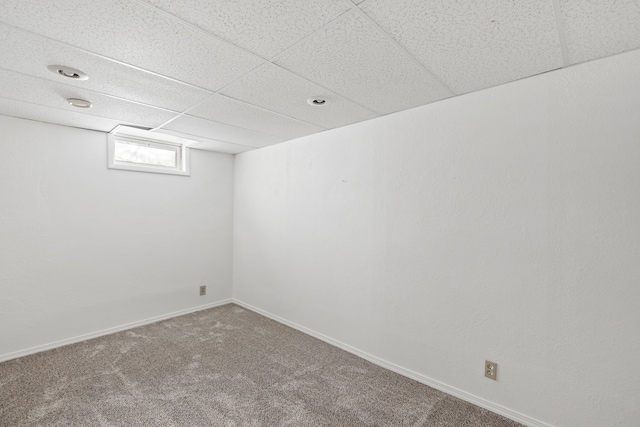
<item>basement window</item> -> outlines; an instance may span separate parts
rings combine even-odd
[[[179,138],[173,138],[167,135],[157,134],[144,130],[129,128],[127,133],[127,128],[120,126],[108,136],[108,168],[113,169],[189,176],[189,151],[186,146],[197,141],[183,141]]]

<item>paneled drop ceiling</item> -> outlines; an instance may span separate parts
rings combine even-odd
[[[464,1],[434,0],[53,0],[0,0],[0,114],[108,132],[120,123],[147,128],[200,141],[194,148],[237,153],[365,120],[640,47],[640,0],[474,0]],[[54,63],[86,72],[89,80],[74,80],[53,73],[46,68]],[[68,105],[67,98],[87,99],[94,105],[88,110]],[[324,106],[310,105],[307,99],[326,99]]]

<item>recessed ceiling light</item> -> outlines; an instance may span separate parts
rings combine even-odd
[[[66,100],[70,103],[69,104],[75,107],[82,108],[91,108],[92,104],[91,102],[85,100],[73,98],[70,98]]]
[[[328,102],[328,100],[324,98],[320,97],[312,97],[307,100],[308,104],[315,106],[319,106],[326,105]]]
[[[89,78],[86,74],[79,70],[74,69],[69,67],[58,65],[51,65],[47,67],[51,72],[62,76],[73,79],[80,80],[86,80]]]

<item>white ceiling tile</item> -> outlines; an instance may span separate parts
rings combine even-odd
[[[211,92],[181,83],[127,66],[41,36],[9,26],[0,24],[0,67],[43,78],[151,105],[176,111],[183,111],[207,97]],[[46,67],[50,65],[65,65],[85,72],[90,79],[82,81],[66,78],[51,72]]]
[[[377,116],[377,114],[355,103],[333,94],[326,90],[278,66],[268,63],[240,79],[221,93],[225,95],[292,117],[329,129],[334,128],[369,119]],[[328,100],[327,104],[322,106],[313,106],[308,104],[307,99],[312,97],[322,97]]]
[[[386,114],[411,108],[452,96],[453,93],[412,59],[385,35],[373,27],[365,18],[355,13],[350,13],[335,24],[319,32],[312,37],[288,51],[276,60],[277,64],[305,78],[324,86],[381,114]]]
[[[539,1],[517,0],[512,1],[496,0],[453,2],[449,0],[368,0],[360,6],[363,10],[456,93],[464,93],[492,86],[561,67],[562,57],[552,1]]]
[[[8,116],[21,118],[43,122],[86,129],[108,132],[123,122],[59,109],[0,97],[0,114]]]
[[[188,115],[182,115],[161,128],[169,130],[191,135],[199,136],[220,141],[239,144],[254,147],[261,147],[285,141],[284,138],[274,136],[232,126],[222,123],[212,121],[201,118]]]
[[[206,140],[202,142],[195,145],[189,148],[208,151],[220,152],[230,154],[236,154],[256,149],[255,147],[248,147],[229,143],[211,140]]]
[[[0,0],[0,95],[5,114],[28,117],[31,108],[35,119],[104,130],[119,122],[155,128],[174,118],[167,127],[225,143],[262,146],[358,122],[448,97],[447,86],[456,94],[482,89],[563,66],[554,4],[560,5],[563,30],[572,64],[640,47],[640,0],[597,1],[593,0],[474,0],[453,2],[446,0],[350,0],[318,0],[182,0]],[[81,69],[90,75],[88,82],[61,78],[45,68],[55,63]],[[95,106],[82,112],[65,103],[67,97],[88,98]],[[307,105],[307,98],[323,97],[329,102],[321,107]],[[277,64],[266,63],[259,57],[274,58]],[[185,111],[189,114],[176,118],[176,111]],[[409,51],[424,67],[406,55]],[[373,20],[389,35],[380,32]]]
[[[198,136],[195,136],[179,132],[163,129],[155,129],[153,132],[176,136],[182,138],[190,139],[198,142],[189,145],[190,150],[192,148],[202,150],[220,152],[230,154],[235,154],[256,149],[256,147],[253,147],[230,143],[229,142],[219,141]]]
[[[349,9],[343,0],[247,0],[243,1],[231,0],[204,1],[192,0],[183,1],[167,0],[144,0],[149,3],[232,43],[266,58],[272,57],[305,36],[311,33]]]
[[[217,90],[241,75],[258,66],[262,61],[257,57],[168,16],[147,5],[128,0],[58,0],[54,2],[37,0],[3,0],[1,21],[115,59],[210,90]]]
[[[640,0],[599,1],[569,0],[560,0],[563,22],[570,62],[573,64],[602,57],[632,49],[640,48]]]
[[[51,107],[78,113],[78,108],[69,105],[66,99],[71,98],[85,99],[93,103],[93,107],[80,111],[84,114],[150,127],[156,127],[176,116],[175,113],[111,97],[72,86],[24,75],[11,71],[0,69],[0,93],[2,97]]]
[[[215,94],[194,109],[190,110],[189,114],[195,116],[273,135],[288,139],[291,139],[323,131],[324,128],[294,119],[221,95]]]

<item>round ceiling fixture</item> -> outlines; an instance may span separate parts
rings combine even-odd
[[[328,100],[324,98],[320,97],[312,97],[307,100],[307,103],[314,106],[319,106],[326,105],[328,102]]]
[[[82,108],[91,108],[92,104],[91,102],[85,100],[73,98],[72,98],[67,99],[67,100],[69,104],[75,107]]]
[[[74,69],[69,67],[58,65],[51,65],[47,67],[51,72],[62,76],[73,79],[80,80],[86,80],[89,78],[86,74],[79,70]]]

